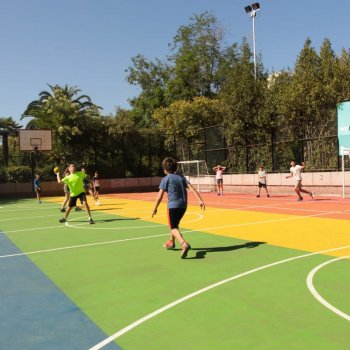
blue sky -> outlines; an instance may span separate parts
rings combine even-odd
[[[256,1],[230,0],[65,0],[58,1],[46,0],[0,0],[0,117],[13,117],[17,122],[28,104],[37,98],[40,91],[48,89],[47,84],[77,86],[83,94],[89,95],[95,103],[103,107],[103,114],[114,113],[116,106],[129,108],[128,99],[138,94],[138,89],[127,84],[125,71],[131,64],[131,58],[139,53],[152,60],[156,58],[164,59],[170,52],[168,46],[180,25],[188,25],[190,16],[207,11],[213,12],[226,32],[225,39],[226,43],[239,42],[246,36],[252,43],[252,22],[243,7]],[[349,35],[350,31],[350,0],[344,0],[262,0],[258,1],[262,7],[256,19],[256,38],[257,52],[261,53],[265,67],[269,71],[292,67],[307,37],[311,38],[313,44],[318,50],[325,37],[329,38],[336,53],[340,53],[342,48],[350,49]]]

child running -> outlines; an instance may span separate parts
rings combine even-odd
[[[286,180],[288,178],[294,177],[295,181],[295,192],[297,193],[298,197],[297,201],[301,201],[304,199],[303,198],[300,193],[301,192],[308,194],[314,200],[314,196],[313,192],[312,192],[302,189],[302,180],[301,173],[305,165],[303,161],[300,165],[296,165],[296,163],[293,159],[290,164],[291,165],[290,170],[290,175],[286,176]]]
[[[265,188],[267,196],[268,197],[270,197],[267,187],[266,178],[266,173],[264,165],[261,164],[259,167],[258,174],[258,193],[256,197],[258,198],[260,197],[261,189],[261,188]]]
[[[66,175],[62,180],[58,171],[57,173],[57,182],[59,183],[68,184],[70,191],[70,195],[69,204],[64,217],[58,221],[62,223],[66,222],[70,212],[71,212],[72,208],[76,206],[78,197],[84,206],[89,216],[89,224],[95,224],[91,217],[90,208],[87,202],[86,195],[84,188],[84,180],[87,176],[84,172],[80,171],[76,171],[76,165],[73,163],[68,166],[69,175]]]
[[[163,170],[166,175],[162,180],[159,187],[159,191],[152,214],[152,217],[157,214],[157,209],[163,198],[164,192],[168,192],[168,219],[171,232],[170,240],[165,243],[164,247],[168,249],[175,249],[175,239],[177,239],[181,245],[182,248],[181,259],[185,259],[188,253],[191,248],[190,244],[185,241],[179,229],[179,224],[187,209],[187,188],[193,191],[199,201],[200,206],[202,210],[205,210],[205,205],[200,195],[192,185],[188,182],[186,178],[175,173],[177,169],[177,161],[172,158],[168,157],[163,160],[162,164]]]

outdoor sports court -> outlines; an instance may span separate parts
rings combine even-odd
[[[213,193],[201,194],[207,206],[205,213],[201,211],[195,198],[190,195],[190,206],[181,223],[182,232],[192,247],[187,259],[181,260],[179,243],[174,250],[166,250],[161,246],[169,238],[165,198],[155,217],[150,218],[157,193],[136,193],[132,194],[114,194],[101,196],[102,206],[96,206],[89,200],[96,225],[88,225],[86,212],[72,212],[66,225],[58,222],[62,215],[59,210],[63,197],[44,198],[40,205],[33,199],[0,201],[0,238],[1,318],[0,349],[52,350],[89,349],[161,350],[182,349],[350,349],[350,201],[335,197],[318,197],[297,202],[295,194],[256,198],[252,195],[230,194],[220,197]]]

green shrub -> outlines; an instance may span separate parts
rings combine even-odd
[[[31,168],[28,166],[9,166],[7,170],[7,182],[17,183],[28,182],[32,181],[32,177]]]
[[[38,167],[35,171],[36,173],[40,175],[40,180],[43,181],[56,181],[56,176],[53,172],[53,168],[56,166],[52,164],[47,164],[39,168]]]

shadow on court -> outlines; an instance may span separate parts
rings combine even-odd
[[[227,246],[219,247],[196,248],[192,248],[191,251],[196,251],[196,256],[194,257],[189,257],[186,259],[201,259],[205,258],[206,254],[209,253],[225,252],[234,251],[239,249],[250,248],[254,248],[267,243],[265,242],[247,242],[247,243],[240,245]]]
[[[138,217],[134,218],[121,218],[103,219],[94,219],[94,222],[97,223],[106,223],[118,221],[120,222],[121,221],[139,220],[140,220],[140,218],[136,218]],[[80,220],[71,220],[71,222],[80,223],[80,222],[85,223],[87,223],[87,219],[83,220],[78,219]]]

